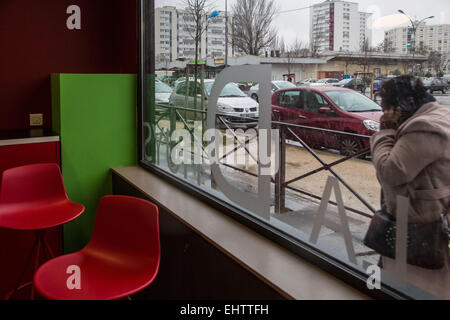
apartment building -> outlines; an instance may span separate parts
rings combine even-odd
[[[441,53],[443,57],[442,63],[447,72],[450,72],[450,64],[447,62],[450,61],[450,24],[432,25],[428,25],[424,22],[417,26],[415,44],[415,53],[423,53],[425,50],[429,52],[433,51]],[[394,53],[412,53],[414,50],[414,33],[411,26],[404,26],[385,31],[385,40],[389,45]]]
[[[226,35],[226,23],[225,12],[220,11],[219,16],[213,19],[209,22],[208,27],[206,34],[207,41],[206,52],[207,56],[212,58],[217,57],[225,57]],[[233,55],[232,46],[232,39],[231,35],[232,27],[232,21],[233,17],[228,13],[228,55]]]
[[[163,6],[165,7],[155,9],[155,29],[156,45],[155,52],[157,62],[162,63],[166,61],[174,61],[178,59],[193,59],[195,56],[195,39],[196,24],[191,14],[185,10],[178,9],[173,6]],[[205,14],[203,25],[207,25],[207,29],[202,35],[198,50],[200,58],[212,58],[225,56],[225,47],[226,39],[225,35],[226,25],[225,12],[220,11],[218,17],[210,18]],[[229,29],[228,50],[229,55],[233,54],[231,34],[232,27],[232,16],[228,15],[228,22]]]
[[[178,26],[177,9],[172,6],[168,6],[161,8],[155,8],[155,57],[158,62],[171,61],[176,59],[178,55]]]
[[[450,25],[426,25],[426,23],[422,23],[417,27],[416,36],[416,51],[421,50],[421,48],[425,48],[429,51],[437,51],[444,54],[450,52]],[[409,53],[413,51],[412,49],[414,42],[414,38],[413,29],[409,26],[405,26],[393,29],[392,29],[385,32],[385,40],[389,42],[394,52],[399,53]]]
[[[335,0],[328,0],[310,7],[310,37],[313,50],[320,52],[325,51],[351,51],[356,52],[360,51],[366,39],[371,46],[372,36],[371,30],[367,27],[367,22],[372,14],[359,11],[359,7],[358,3]]]

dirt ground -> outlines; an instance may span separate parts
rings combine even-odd
[[[362,196],[375,209],[379,209],[380,197],[380,186],[376,177],[375,169],[371,161],[355,159],[352,159],[333,167],[334,171]],[[307,150],[299,146],[288,143],[286,147],[286,176],[285,181],[288,181],[322,166]],[[291,186],[316,195],[322,196],[328,177],[333,174],[327,171],[323,171],[291,184]],[[241,149],[241,156],[232,154],[226,158],[225,162],[237,167],[257,174],[256,162]],[[371,212],[362,202],[343,185],[341,183],[341,187],[344,203],[347,206],[370,214]],[[342,158],[343,157],[328,150],[315,150],[322,160],[329,164]],[[235,144],[233,136],[227,134],[226,145]],[[168,121],[162,120],[159,126],[169,129]],[[249,149],[257,150],[256,141],[250,143]],[[221,158],[228,151],[220,150],[219,153]],[[177,122],[177,129],[183,128],[183,123]],[[334,194],[332,194],[332,200],[334,200]],[[245,160],[239,159],[244,156]],[[272,160],[274,163],[274,156]]]
[[[334,167],[334,171],[363,198],[375,209],[379,209],[381,188],[376,177],[376,172],[371,160],[351,159]],[[322,167],[321,163],[316,159],[305,149],[299,146],[288,143],[286,147],[286,173],[285,182]],[[322,171],[289,185],[293,187],[322,197],[328,177],[333,174],[328,171]],[[355,195],[342,184],[340,183],[344,204],[348,207],[362,211],[371,215],[371,212]],[[238,158],[234,154],[227,157],[227,163],[239,168],[255,173],[257,173],[257,169],[256,162],[252,159],[247,157],[245,162],[240,161],[236,162]],[[315,150],[319,157],[327,163],[331,163],[343,158],[339,155],[330,150]],[[229,136],[231,143],[233,142],[233,138]],[[333,192],[331,200],[335,200]],[[274,156],[271,161],[274,163]],[[224,152],[218,152],[222,155]],[[289,190],[286,192],[295,192]]]
[[[380,186],[376,177],[375,169],[372,163],[366,160],[352,159],[334,167],[335,172],[339,175],[368,202],[377,209],[379,208],[380,198]],[[287,145],[286,150],[286,182],[292,179],[322,166],[306,149],[292,145]],[[293,183],[292,186],[317,195],[322,195],[325,187],[328,176],[333,175],[329,172],[324,171],[315,174],[304,179]],[[346,188],[341,184],[344,203],[349,207],[370,213],[369,209],[354,195]],[[320,158],[329,164],[342,158],[340,155],[334,154],[328,151],[316,151]]]

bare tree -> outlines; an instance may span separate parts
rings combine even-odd
[[[375,51],[376,49],[370,46],[370,44],[369,39],[366,38],[361,46],[361,52],[364,53],[363,64],[363,72],[369,72],[369,64],[370,56],[369,58],[370,53]]]
[[[296,56],[295,52],[291,49],[293,48],[289,46],[286,48],[286,52],[282,55],[287,59],[288,78],[289,80],[291,73],[292,65]]]
[[[274,0],[239,0],[234,4],[232,8],[235,26],[233,29],[233,37],[236,46],[246,54],[255,55],[260,55],[262,49],[272,44],[274,39],[276,36],[276,30],[273,26],[273,21],[276,15],[277,10]]]
[[[192,21],[195,27],[191,29],[190,25],[186,25],[185,27],[194,41],[195,43],[194,73],[195,80],[194,81],[194,97],[197,97],[198,68],[199,56],[199,49],[201,41],[203,35],[206,31],[208,26],[209,18],[208,20],[209,15],[208,12],[212,11],[212,4],[211,0],[183,0],[183,4],[185,7],[184,11],[188,19],[182,19],[185,21]],[[197,99],[194,99],[194,108],[197,109]]]
[[[429,50],[428,46],[424,45],[424,42],[422,41],[420,41],[419,45],[415,48],[417,54],[422,55],[428,56],[427,55],[429,54]]]
[[[292,51],[295,55],[295,56],[299,58],[303,57],[308,57],[310,53],[310,50],[308,44],[305,44],[296,37],[295,41],[293,43],[290,47],[290,51]]]
[[[392,41],[388,40],[389,39],[385,39],[380,43],[379,43],[375,49],[377,52],[384,53],[391,53],[395,51]]]
[[[286,45],[283,37],[281,36],[279,44],[279,48],[278,48],[280,52],[281,55],[284,55],[287,51],[288,50],[289,50]]]
[[[287,63],[288,75],[290,76],[292,73],[292,69],[294,62],[296,58],[306,57],[309,55],[309,51],[308,47],[303,45],[303,43],[296,38],[294,42],[290,45],[285,46],[285,51],[282,56],[282,57],[286,58]]]
[[[427,64],[428,68],[429,69],[433,70],[435,75],[439,77],[442,77],[444,73],[444,69],[445,71],[447,69],[448,61],[445,55],[437,51],[432,51],[434,52],[431,52],[428,58]]]

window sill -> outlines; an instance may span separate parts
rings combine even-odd
[[[150,199],[233,260],[288,299],[303,300],[352,300],[369,299],[367,296],[326,272],[311,264],[293,253],[264,237],[196,198],[186,193],[153,174],[138,166],[112,168],[113,172],[143,193]]]

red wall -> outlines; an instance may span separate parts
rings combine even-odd
[[[50,73],[137,73],[137,65],[136,0],[0,0],[0,130],[25,129],[29,127],[29,113],[44,113],[44,127],[51,128],[51,104]],[[66,21],[69,16],[66,12],[67,7],[73,4],[78,5],[81,9],[81,30],[67,30]]]

